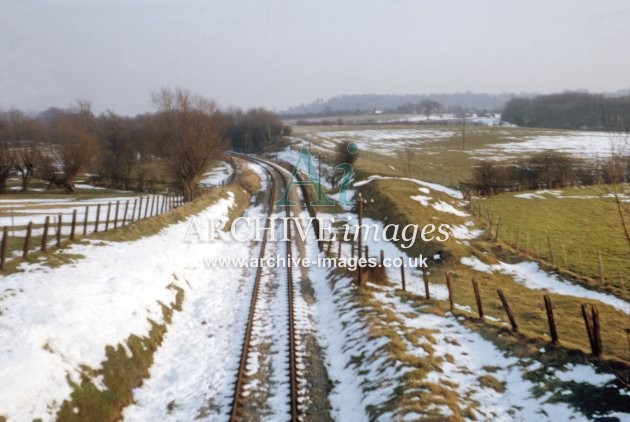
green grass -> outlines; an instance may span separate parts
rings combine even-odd
[[[626,299],[630,298],[630,246],[624,236],[616,206],[611,198],[603,198],[605,190],[600,187],[566,189],[561,192],[563,196],[575,196],[583,198],[559,198],[550,194],[543,194],[544,199],[525,199],[516,197],[514,193],[504,194],[477,201],[477,205],[488,210],[491,214],[495,224],[500,223],[499,236],[500,240],[529,255],[539,257],[547,263],[580,278],[588,287],[609,292]],[[602,281],[601,274],[602,269],[604,277]]]

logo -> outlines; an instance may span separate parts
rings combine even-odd
[[[355,203],[348,198],[348,192],[353,176],[353,166],[349,163],[342,163],[335,166],[334,169],[342,171],[342,177],[339,186],[339,193],[337,201],[333,201],[326,195],[325,190],[321,183],[320,175],[315,170],[312,158],[307,147],[303,146],[301,149],[284,192],[281,198],[275,202],[275,206],[292,206],[297,204],[289,199],[289,195],[293,186],[311,186],[316,194],[317,199],[310,202],[310,205],[323,206],[333,206],[337,204],[344,205],[351,205]],[[347,147],[348,153],[355,154],[358,152],[358,146],[351,142]],[[303,166],[306,176],[298,177],[298,171]]]

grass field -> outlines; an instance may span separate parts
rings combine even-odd
[[[293,135],[312,143],[314,155],[322,151],[333,151],[337,142],[346,141],[356,142],[360,149],[360,157],[357,164],[358,169],[371,174],[405,175],[453,187],[460,182],[469,181],[472,169],[482,160],[491,160],[508,162],[542,149],[557,149],[587,158],[608,156],[612,145],[627,146],[627,137],[597,132],[581,132],[545,129],[478,126],[467,126],[464,131],[461,126],[429,125],[359,125],[355,126],[297,126]]]
[[[550,192],[538,192],[533,195],[508,193],[479,200],[478,204],[489,211],[496,223],[500,221],[499,236],[501,240],[530,254],[541,258],[557,267],[588,279],[588,283],[612,292],[620,297],[629,299],[630,263],[630,246],[624,236],[616,205],[602,187],[584,187]]]

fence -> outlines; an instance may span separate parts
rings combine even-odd
[[[64,241],[73,242],[80,236],[106,231],[171,211],[183,204],[183,196],[174,194],[162,194],[137,197],[131,200],[85,205],[80,211],[77,207],[70,212],[48,215],[40,222],[36,224],[31,221],[24,226],[5,226],[2,231],[2,238],[0,246],[0,270],[4,269],[7,260],[11,258],[28,258],[29,254],[38,251],[46,252],[49,247],[53,246],[60,247]]]
[[[599,358],[603,357],[603,347],[599,309],[595,306],[582,303],[580,307],[588,341],[593,356]],[[450,273],[445,271],[444,275],[446,287],[448,294],[448,305],[452,315],[457,311],[473,312],[482,322],[488,319],[496,322],[495,318],[487,316],[484,311],[484,301],[478,282],[474,277],[470,281],[470,291],[474,299],[475,310],[470,310],[457,304]],[[376,267],[365,269],[358,267],[356,273],[356,284],[360,287],[368,280],[374,282],[382,280],[385,273],[383,262],[385,258],[384,251],[380,250],[380,264]],[[542,298],[548,326],[548,334],[552,344],[556,345],[560,343],[557,326],[558,322],[554,313],[554,308],[551,298],[548,294],[544,294]],[[498,287],[496,293],[513,333],[519,333],[520,329],[515,315],[504,292]],[[329,256],[343,257],[342,241],[337,241],[337,246],[333,246],[334,241],[322,241],[321,249]],[[354,257],[357,263],[361,256],[367,261],[370,256],[368,246],[361,248],[353,241],[349,241],[350,256]],[[421,276],[424,289],[424,300],[432,300],[428,271],[423,267]],[[400,289],[406,292],[410,282],[409,276],[405,274],[405,265],[400,265]],[[376,268],[375,276],[370,276],[369,272],[374,272],[374,268]],[[400,257],[401,263],[405,257]]]

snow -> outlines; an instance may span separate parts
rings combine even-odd
[[[68,380],[79,383],[81,378],[81,364],[97,369],[105,358],[105,346],[123,344],[130,334],[146,336],[151,328],[148,318],[158,323],[163,323],[160,302],[167,304],[173,302],[176,292],[168,286],[174,284],[188,290],[188,282],[197,287],[203,278],[198,278],[202,257],[210,253],[225,253],[223,245],[191,244],[183,241],[188,225],[188,220],[165,228],[158,234],[130,242],[103,242],[71,245],[66,252],[90,257],[53,269],[36,264],[21,264],[22,272],[3,276],[1,297],[2,313],[0,320],[0,354],[2,387],[0,391],[1,414],[12,420],[52,420],[61,403],[70,396],[71,390]],[[234,201],[230,198],[220,200],[199,214],[199,218],[226,216]],[[217,307],[222,301],[217,297]]]
[[[613,133],[601,132],[562,132],[555,134],[553,132],[544,135],[513,137],[511,142],[492,144],[485,148],[495,148],[507,153],[528,152],[532,153],[548,149],[565,152],[573,155],[587,158],[600,157],[608,157],[612,154],[613,150],[628,148],[627,138]]]
[[[134,390],[134,404],[124,409],[124,419],[130,421],[165,420],[193,420],[203,409],[215,418],[227,419],[233,391],[233,383],[239,362],[253,279],[253,271],[243,274],[244,269],[233,266],[208,268],[202,265],[201,260],[215,257],[253,255],[252,245],[246,242],[212,242],[201,247],[203,254],[186,273],[185,298],[182,311],[175,314],[161,346],[154,355],[154,363],[150,369],[150,376],[140,388]],[[259,217],[262,211],[259,206],[247,209],[246,217]],[[172,401],[175,405],[170,413],[166,414],[167,407]]]
[[[441,212],[448,213],[457,216],[462,217],[466,217],[470,215],[462,211],[458,210],[450,204],[446,202],[442,201],[440,201],[436,203],[432,203],[431,206],[435,209]]]
[[[588,420],[585,416],[573,409],[566,403],[549,401],[549,394],[536,398],[534,390],[536,385],[526,377],[527,372],[533,370],[529,361],[510,356],[478,333],[467,328],[452,317],[435,315],[417,310],[399,298],[385,291],[372,295],[392,309],[402,322],[397,330],[431,329],[430,337],[420,337],[417,345],[406,344],[413,347],[407,352],[421,357],[426,355],[425,349],[419,346],[428,344],[434,359],[441,359],[440,367],[433,370],[427,374],[426,381],[440,385],[444,388],[453,389],[458,398],[458,405],[463,408],[469,405],[476,418],[482,420],[494,420],[503,421],[540,419],[544,415],[551,420]],[[593,367],[585,364],[569,368],[564,376],[556,371],[557,377],[566,380],[577,380],[600,386],[613,379],[613,375],[595,373]],[[503,393],[480,383],[480,375],[490,375],[505,386]],[[442,416],[447,417],[451,413],[449,409],[443,408]]]
[[[541,269],[537,263],[525,261],[515,264],[509,264],[502,262],[498,264],[490,265],[482,262],[477,258],[472,256],[461,258],[461,263],[470,267],[477,271],[489,273],[495,271],[510,275],[518,282],[531,289],[538,290],[547,290],[552,293],[569,296],[581,297],[596,300],[609,305],[624,312],[630,311],[630,303],[612,295],[591,290],[585,288],[565,280],[554,274],[550,274]]]
[[[220,185],[232,175],[233,169],[231,165],[226,162],[222,161],[218,161],[216,166],[211,171],[207,172],[203,175],[199,185],[210,187]]]
[[[528,199],[545,199],[545,197],[534,193],[522,193],[524,194],[520,194],[514,195],[515,198]]]
[[[404,177],[391,177],[376,175],[370,175],[367,179],[360,181],[355,182],[352,186],[359,187],[365,185],[375,180],[399,180],[412,182],[435,191],[441,192],[446,194],[451,197],[457,199],[464,199],[463,195],[460,191],[453,189],[434,183],[423,181],[422,180]]]
[[[457,239],[464,240],[468,240],[476,238],[482,234],[484,230],[476,229],[472,229],[474,230],[469,229],[466,225],[450,225],[450,229],[453,236]]]
[[[418,202],[423,206],[425,207],[429,205],[429,201],[433,199],[432,197],[423,195],[417,195],[409,197],[413,200]]]
[[[363,395],[357,371],[348,364],[352,358],[352,351],[348,346],[348,339],[356,325],[352,324],[348,325],[343,323],[352,317],[357,318],[356,310],[349,309],[343,302],[333,287],[328,283],[329,269],[316,267],[312,267],[309,272],[316,300],[313,310],[317,340],[324,351],[325,360],[328,376],[332,382],[332,389],[329,396],[332,408],[333,419],[341,421],[367,420],[367,415],[362,404]],[[317,259],[318,251],[314,237],[310,236],[306,245],[306,255],[312,259]],[[350,279],[339,284],[348,287],[353,283]],[[363,331],[358,329],[359,334]]]
[[[565,371],[556,371],[554,375],[560,380],[565,382],[586,383],[594,385],[603,385],[616,379],[615,375],[607,373],[597,373],[592,366],[569,364]]]

